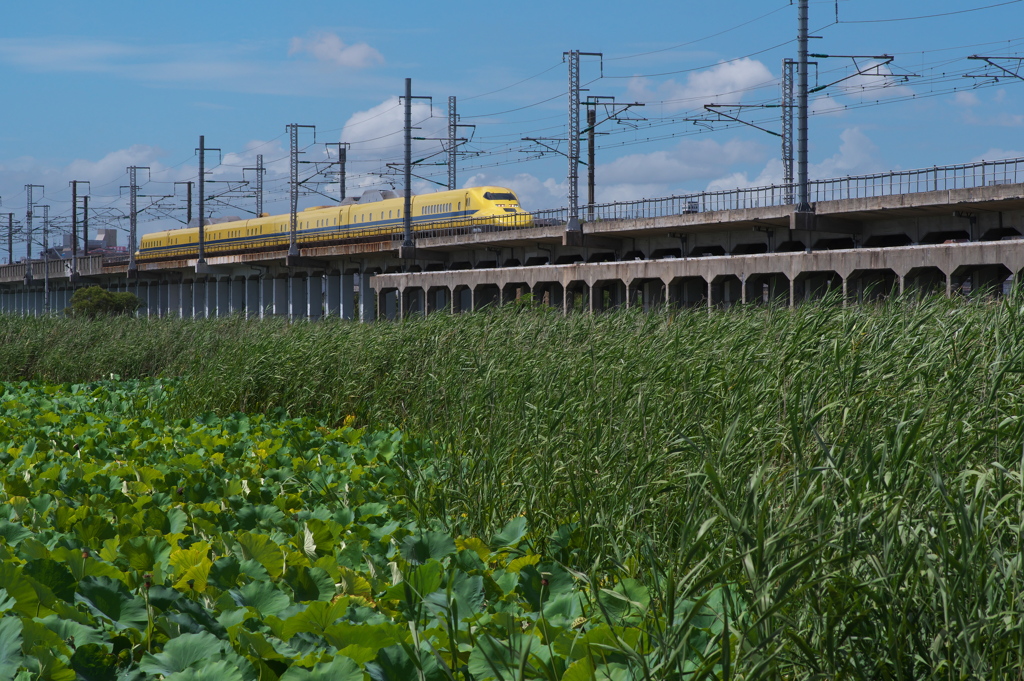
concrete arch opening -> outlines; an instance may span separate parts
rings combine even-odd
[[[561,283],[557,282],[537,282],[533,288],[533,300],[537,304],[554,307],[560,310],[564,308],[564,289]]]
[[[789,304],[790,286],[789,278],[784,273],[761,273],[748,276],[745,283],[746,291],[745,299],[747,304],[762,305],[778,305],[785,306]]]
[[[527,283],[523,282],[506,283],[502,288],[501,297],[502,305],[515,304],[530,300],[531,288]]]
[[[872,269],[870,270],[857,270],[851,273],[846,282],[846,289],[848,300],[860,303],[878,301],[883,300],[900,293],[900,278],[892,269]]]
[[[769,248],[767,242],[754,242],[752,243],[744,243],[735,245],[730,254],[733,255],[751,255],[768,253]]]
[[[980,238],[981,241],[988,241],[1011,240],[1021,238],[1022,236],[1021,232],[1017,229],[1012,227],[1001,227],[986,231]]]
[[[679,307],[699,307],[707,304],[708,286],[706,280],[699,276],[675,277],[668,286],[668,301],[670,306]]]
[[[865,248],[879,248],[900,247],[912,245],[913,241],[907,234],[900,233],[894,234],[885,234],[872,236],[865,240],[864,245]]]
[[[680,258],[684,256],[681,248],[662,248],[653,251],[651,254],[651,259],[653,260],[675,258]]]
[[[626,286],[621,280],[613,279],[597,281],[593,284],[591,292],[591,307],[592,311],[597,312],[615,309],[625,304],[627,291]]]
[[[628,307],[633,308],[640,308],[647,312],[662,308],[667,304],[666,287],[663,281],[657,278],[635,279],[629,283],[627,295]]]
[[[594,252],[588,255],[586,262],[591,263],[612,262],[616,260],[616,253],[609,251],[597,251],[599,252]]]
[[[377,312],[378,318],[393,321],[399,317],[399,292],[397,288],[385,288],[379,290],[377,294]]]
[[[404,319],[415,315],[425,315],[426,311],[426,294],[423,288],[419,287],[406,287],[402,292],[402,299],[401,314]]]
[[[488,283],[475,286],[472,293],[472,310],[475,312],[487,307],[497,307],[500,305],[501,295],[500,288],[495,284]]]
[[[795,305],[802,302],[823,299],[829,296],[835,296],[837,301],[840,301],[843,285],[843,281],[836,271],[816,271],[814,272],[802,272],[793,280],[792,287],[791,304]]]
[[[467,285],[456,285],[452,292],[452,308],[453,314],[471,312],[473,308],[473,302],[472,289]]]
[[[703,245],[694,247],[690,252],[690,257],[721,256],[727,255],[724,247],[716,244],[717,245]]]
[[[915,295],[921,298],[932,295],[945,295],[947,275],[940,268],[930,266],[913,268],[904,276],[904,295]]]
[[[826,250],[843,250],[856,248],[856,243],[852,237],[840,237],[836,238],[823,238],[815,241],[813,247],[815,251]]]
[[[575,280],[566,285],[565,290],[565,310],[567,314],[586,312],[590,312],[590,286],[584,281]]]
[[[808,250],[806,246],[802,241],[797,240],[788,240],[780,242],[775,251],[779,253],[800,252]]]
[[[734,274],[716,276],[712,279],[709,292],[711,305],[722,309],[727,309],[742,302],[743,292],[743,287],[742,282],[738,276]]]
[[[1004,294],[1004,285],[1012,274],[1008,268],[1001,264],[990,264],[986,265],[967,265],[959,267],[953,272],[950,278],[950,293],[974,297],[981,296],[1000,296]]]
[[[428,289],[426,293],[425,311],[427,315],[438,312],[450,312],[451,304],[451,290],[446,286],[435,286]]]
[[[560,265],[573,264],[578,262],[582,262],[585,258],[580,254],[574,253],[572,254],[565,254],[558,257],[555,261],[555,265]]]
[[[921,239],[919,243],[922,245],[934,245],[946,243],[957,243],[970,241],[970,235],[968,231],[964,230],[952,230],[950,231],[935,231],[926,233]]]

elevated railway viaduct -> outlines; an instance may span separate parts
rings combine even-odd
[[[296,320],[334,316],[365,321],[445,310],[458,312],[507,303],[529,295],[533,301],[566,310],[598,311],[616,306],[727,306],[738,303],[794,304],[834,291],[853,301],[910,289],[954,294],[984,291],[998,295],[1024,275],[1024,158],[813,182],[814,215],[811,219],[794,212],[791,186],[777,186],[583,207],[583,238],[566,232],[564,210],[535,214],[535,224],[527,229],[488,225],[456,229],[440,226],[417,233],[414,248],[403,247],[401,234],[384,233],[358,242],[339,240],[302,247],[297,258],[283,250],[219,255],[199,264],[194,259],[143,262],[131,273],[125,258],[78,257],[74,273],[68,260],[0,265],[0,311],[36,315],[65,308],[75,287],[94,284],[138,294],[144,301],[143,315],[202,317],[243,313],[250,316],[284,315]]]

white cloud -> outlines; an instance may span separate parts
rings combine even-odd
[[[886,170],[878,154],[878,147],[857,127],[845,129],[840,135],[840,148],[835,154],[819,163],[809,165],[808,172],[811,179],[826,179],[874,173]],[[756,176],[752,177],[746,172],[734,171],[713,180],[707,184],[707,191],[719,191],[747,187],[760,187],[783,184],[784,178],[784,171],[781,159],[772,157]]]
[[[808,171],[811,179],[823,179],[865,174],[887,170],[878,155],[878,147],[859,127],[845,129],[840,135],[841,144],[837,153],[817,164],[811,164]]]
[[[648,102],[661,101],[669,111],[701,107],[706,104],[735,104],[740,102],[749,89],[775,84],[775,79],[764,64],[754,59],[744,58],[738,60],[721,63],[709,69],[690,74],[684,83],[671,79],[652,86],[650,79],[645,77],[633,77],[627,87],[627,96],[637,101]]]
[[[842,116],[845,111],[844,105],[835,99],[827,95],[823,95],[814,98],[811,102],[809,108],[810,115]]]
[[[249,41],[193,43],[139,44],[128,41],[122,43],[78,38],[48,37],[25,39],[0,39],[0,62],[14,68],[33,72],[74,73],[89,72],[143,84],[147,87],[194,88],[214,91],[221,94],[236,92],[281,95],[321,95],[332,87],[358,85],[362,92],[375,89],[378,83],[358,74],[367,67],[384,62],[379,52],[365,43],[346,45],[335,35],[325,33],[292,40],[291,54],[306,53],[332,68],[326,69],[310,69],[307,60],[285,59],[278,41]]]
[[[400,163],[404,149],[403,131],[406,126],[406,112],[399,97],[390,97],[369,110],[355,113],[350,116],[341,132],[341,140],[352,144],[349,158],[382,159]],[[430,105],[421,99],[414,99],[412,110],[415,137],[447,137],[447,118],[438,112],[431,112]],[[413,141],[413,151],[418,156],[440,151],[440,141],[418,139]]]
[[[998,148],[990,148],[989,150],[971,159],[972,163],[976,162],[987,161],[1002,160],[1020,158],[1024,157],[1024,152],[1015,150],[1009,150]]]
[[[351,45],[345,44],[337,34],[328,32],[316,32],[305,38],[293,37],[290,43],[289,55],[307,53],[318,61],[343,68],[360,69],[384,63],[384,59],[380,52],[366,43],[358,43]]]
[[[623,156],[610,163],[597,167],[597,174],[602,185],[630,184],[635,185],[650,185],[664,187],[678,186],[682,183],[716,174],[738,163],[747,163],[764,158],[764,149],[759,143],[734,139],[722,144],[710,139],[696,140],[683,140],[669,150]]]
[[[980,99],[975,93],[967,91],[960,91],[955,94],[954,98],[954,102],[956,105],[968,107],[974,107],[980,105]]]

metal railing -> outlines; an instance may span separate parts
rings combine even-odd
[[[981,187],[1024,182],[1024,158],[982,162],[810,181],[810,194],[813,202],[876,197],[891,195]],[[581,207],[581,218],[585,220],[638,219],[717,211],[792,205],[796,189],[795,185],[782,185],[701,192],[663,198],[601,204]]]

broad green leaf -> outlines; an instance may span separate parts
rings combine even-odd
[[[336,593],[335,583],[329,574],[321,568],[308,568],[304,566],[290,567],[287,572],[285,578],[286,583],[292,588],[296,601],[300,602],[317,601],[325,601],[331,599]]]
[[[120,629],[131,627],[142,630],[146,627],[148,620],[145,603],[141,597],[132,596],[122,582],[105,576],[87,577],[79,582],[76,595],[76,601],[84,603],[94,614],[111,620]]]
[[[7,544],[11,546],[16,546],[25,538],[32,536],[32,530],[19,524],[13,523],[7,520],[0,520],[0,538],[4,539]]]
[[[302,632],[311,633],[320,636],[333,624],[345,616],[348,606],[348,599],[341,599],[333,603],[323,601],[311,602],[305,610],[292,616],[285,621],[281,637],[286,641],[291,639],[295,634]]]
[[[74,596],[77,586],[77,582],[66,567],[56,561],[44,558],[26,563],[24,569],[25,574],[51,590],[56,597],[70,603],[74,603]]]
[[[440,532],[425,532],[405,537],[402,541],[401,554],[410,564],[417,565],[425,563],[430,559],[439,560],[456,551],[456,544],[447,534]]]
[[[495,549],[507,547],[516,547],[526,535],[527,527],[527,519],[523,516],[518,516],[510,521],[501,531],[492,537],[490,543],[491,547]]]
[[[367,671],[373,681],[444,681],[446,677],[426,643],[419,649],[397,645],[381,649],[373,662],[367,664]]]
[[[242,549],[245,558],[255,560],[265,568],[272,579],[280,578],[284,563],[284,554],[282,548],[265,535],[243,532],[238,534],[236,538]]]
[[[0,678],[7,679],[13,679],[23,660],[22,647],[22,624],[20,619],[16,617],[0,617]]]
[[[131,568],[138,571],[147,572],[154,570],[159,565],[166,565],[172,548],[163,537],[152,536],[140,537],[132,537],[120,545],[120,553],[127,557]]]
[[[139,668],[146,673],[169,675],[196,666],[208,658],[219,659],[222,654],[227,643],[207,632],[203,632],[196,634],[184,634],[167,642],[161,652],[154,654],[145,653],[139,663]]]
[[[336,656],[332,661],[325,663],[318,663],[311,670],[295,667],[291,667],[280,677],[280,681],[363,681],[363,673],[358,664],[350,658],[342,656]]]
[[[286,608],[290,603],[289,597],[272,583],[268,582],[251,582],[238,589],[229,592],[235,603],[239,606],[249,606],[255,608],[264,617],[277,614]]]
[[[221,660],[208,664],[206,664],[199,668],[191,668],[166,676],[164,681],[246,681],[246,677],[238,666],[227,660]]]

